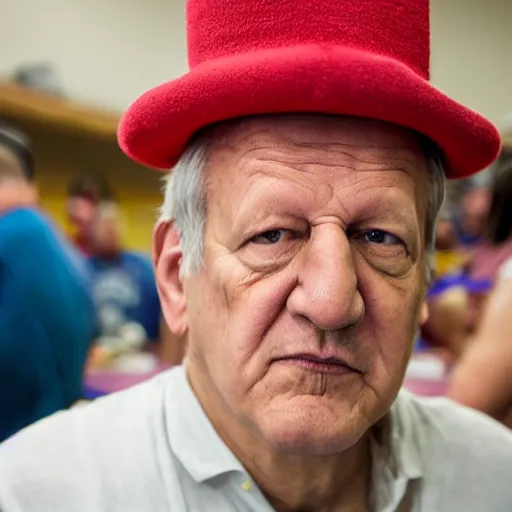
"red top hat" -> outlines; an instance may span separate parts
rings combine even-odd
[[[122,148],[134,160],[158,168],[170,168],[176,163],[192,135],[206,125],[227,119],[256,114],[310,112],[364,117],[395,123],[418,131],[435,141],[445,155],[447,176],[451,178],[467,176],[489,165],[500,150],[500,137],[494,126],[480,115],[454,101],[429,84],[430,33],[428,0],[188,0],[187,15],[190,71],[181,77],[151,89],[134,102],[121,120],[118,139]]]

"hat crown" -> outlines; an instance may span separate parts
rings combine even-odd
[[[430,40],[429,0],[188,0],[187,9],[188,43],[189,64],[191,68],[206,61],[261,50],[302,45],[343,46],[391,57],[404,63],[425,79],[429,79]]]

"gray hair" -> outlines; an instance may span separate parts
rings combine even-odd
[[[181,276],[193,275],[201,270],[203,264],[204,236],[206,217],[206,185],[204,173],[209,147],[211,133],[207,131],[193,140],[189,145],[172,171],[166,178],[165,185],[164,201],[160,211],[159,223],[174,221],[179,236],[183,258],[181,269]],[[426,273],[427,283],[431,283],[435,270],[435,232],[438,217],[444,201],[446,180],[444,172],[443,157],[436,145],[420,134],[420,142],[426,158],[429,172],[429,193],[426,232]]]

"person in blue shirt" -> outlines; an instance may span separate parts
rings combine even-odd
[[[32,181],[33,167],[29,141],[21,134],[8,125],[0,124],[0,442],[27,426],[55,412],[69,407],[82,397],[83,373],[89,347],[94,331],[94,308],[85,263],[59,232],[53,224],[37,207],[37,193]]]
[[[93,292],[97,315],[97,334],[96,341],[100,344],[107,344],[113,340],[132,347],[135,345],[153,353],[161,364],[171,366],[181,364],[186,350],[187,334],[175,335],[170,331],[162,317],[160,303],[151,259],[149,255],[127,250],[123,247],[119,211],[115,202],[105,201],[99,205],[93,231],[93,256],[88,258],[93,288]]]
[[[151,259],[146,255],[124,249],[122,244],[118,208],[114,202],[104,202],[98,208],[97,217],[93,231],[93,243],[94,255],[88,259],[91,271],[94,297],[98,321],[98,337],[101,344],[101,338],[109,340],[123,336],[123,328],[128,324],[139,333],[141,345],[155,347],[160,340],[162,332],[161,311]]]

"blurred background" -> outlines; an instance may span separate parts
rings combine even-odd
[[[43,412],[20,413],[16,424],[4,427],[4,437],[25,424],[84,397],[92,398],[133,384],[182,359],[185,340],[172,337],[161,320],[150,259],[151,235],[161,200],[162,176],[125,158],[116,143],[116,129],[122,111],[144,90],[186,72],[185,0],[87,0],[0,0],[0,143],[33,161],[33,180],[27,179],[37,191],[38,203],[51,237],[64,238],[83,261],[95,317],[90,329],[93,349],[67,355],[88,360],[85,385],[64,401],[56,401]],[[504,325],[508,306],[500,310],[502,317],[488,304],[501,274],[507,278],[507,263],[512,254],[510,218],[508,188],[512,142],[512,67],[510,63],[512,7],[511,0],[431,0],[432,43],[431,76],[434,84],[450,96],[489,117],[504,134],[505,148],[498,162],[475,179],[451,183],[437,234],[437,272],[429,297],[431,312],[428,324],[420,330],[406,381],[411,390],[424,394],[446,394],[504,421],[512,402],[512,382],[500,381],[503,396],[486,398],[484,384],[475,391],[467,385],[467,376],[483,366],[495,365],[482,354],[488,349],[467,349],[474,346],[489,347],[488,338],[500,343],[500,359],[511,362],[503,371],[512,378],[512,354],[505,356],[512,341],[504,331],[490,333],[489,326]],[[56,295],[44,298],[58,313],[63,302],[73,304],[64,291],[52,284]],[[24,346],[16,364],[24,365],[32,347]],[[22,315],[20,322],[42,313],[42,307]],[[0,319],[0,343],[5,343],[8,331]],[[0,408],[12,407],[5,392],[0,397]],[[44,264],[33,242],[34,265]],[[12,362],[0,349],[0,365]],[[120,355],[136,354],[139,359],[120,359]],[[48,273],[51,283],[60,282],[58,276]],[[48,379],[34,384],[46,390]],[[32,400],[28,391],[22,408]],[[65,348],[73,336],[68,333]],[[5,299],[0,308],[12,303]],[[23,380],[21,387],[32,385]]]
[[[107,176],[119,200],[123,220],[126,224],[126,242],[129,248],[148,251],[155,208],[159,205],[159,174],[144,172],[122,155],[116,145],[115,132],[119,116],[134,98],[152,86],[186,72],[185,9],[183,0],[149,0],[142,2],[116,0],[79,2],[75,0],[48,0],[42,4],[35,0],[1,0],[0,37],[0,78],[6,81],[24,72],[39,75],[40,84],[61,94],[66,100],[51,101],[41,94],[25,94],[24,90],[0,83],[0,117],[14,121],[33,138],[38,183],[43,205],[66,230],[65,193],[70,176],[79,171],[101,172]],[[507,0],[432,0],[432,55],[431,70],[433,83],[451,96],[484,114],[501,127],[512,108],[508,85],[512,77],[510,66],[512,3]]]
[[[159,202],[159,174],[145,172],[122,156],[115,142],[116,125],[120,114],[134,98],[152,86],[186,72],[185,16],[183,0],[149,0],[143,2],[112,0],[104,1],[48,0],[43,4],[34,0],[1,0],[2,14],[0,21],[0,76],[6,80],[25,70],[36,69],[67,99],[61,102],[47,101],[43,95],[28,95],[22,90],[0,85],[0,116],[14,121],[33,138],[38,183],[43,205],[65,229],[65,192],[70,176],[81,170],[93,170],[105,173],[118,197],[123,219],[126,223],[126,243],[131,248],[148,251],[155,208]],[[432,0],[432,57],[431,70],[433,83],[448,94],[487,116],[499,126],[504,124],[506,115],[512,108],[508,85],[512,78],[510,66],[512,3],[507,0]]]

